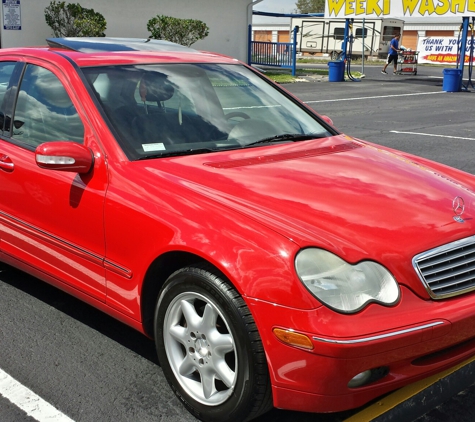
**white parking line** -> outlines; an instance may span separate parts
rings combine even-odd
[[[439,137],[456,139],[467,140],[474,140],[475,142],[475,138],[452,136],[436,134],[421,133],[413,132],[397,131],[393,130],[392,133],[404,134],[408,134],[413,135],[422,136]]]
[[[57,409],[45,401],[30,390],[21,384],[5,372],[0,369],[0,395],[7,399],[16,406],[22,410],[31,417],[40,422],[75,422]]]
[[[374,99],[387,98],[396,97],[411,96],[426,95],[446,93],[443,91],[437,91],[435,92],[426,92],[416,93],[398,94],[379,96],[360,97],[352,98],[331,99],[323,100],[317,100],[305,101],[306,104],[315,103],[331,102],[348,101],[361,100]]]

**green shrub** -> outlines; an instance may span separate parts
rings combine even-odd
[[[147,30],[151,33],[150,38],[166,40],[186,46],[190,46],[197,41],[205,38],[209,33],[209,28],[205,23],[199,20],[174,18],[169,16],[157,15],[157,16],[149,20],[147,24]]]
[[[71,3],[67,4],[63,1],[51,1],[49,6],[45,8],[45,19],[47,24],[52,28],[54,37],[105,37],[106,21],[103,15],[91,9],[84,8],[78,4]]]
[[[321,13],[325,12],[325,0],[297,0],[296,5],[296,12],[305,14],[308,13]]]

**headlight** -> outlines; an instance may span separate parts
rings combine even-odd
[[[300,251],[297,255],[295,264],[297,273],[300,279],[313,295],[322,302],[334,310],[346,313],[355,313],[371,302],[375,302],[385,305],[395,304],[399,298],[399,288],[398,284],[391,274],[381,265],[371,261],[364,261],[354,265],[349,264],[337,256],[325,250],[313,248]]]

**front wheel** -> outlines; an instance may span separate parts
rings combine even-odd
[[[210,269],[198,268],[185,268],[176,272],[169,278],[160,295],[155,312],[155,334],[158,356],[164,373],[174,392],[192,414],[204,421],[238,421],[249,420],[265,412],[272,406],[269,376],[263,348],[257,329],[250,312],[242,298],[226,280]]]

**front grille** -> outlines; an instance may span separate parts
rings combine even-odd
[[[475,235],[431,250],[418,255],[413,258],[413,265],[431,297],[435,299],[440,299],[457,295],[462,294],[475,289]]]

